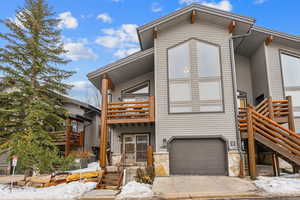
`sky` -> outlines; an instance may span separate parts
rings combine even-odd
[[[64,56],[72,61],[69,64],[60,68],[78,72],[66,81],[74,86],[69,95],[77,99],[93,103],[94,96],[96,91],[87,78],[87,74],[123,57],[130,55],[140,49],[136,32],[137,27],[156,19],[191,3],[195,2],[243,15],[255,18],[257,25],[283,32],[300,35],[300,0],[48,0],[49,5],[52,7],[57,17],[62,20],[58,27],[62,30],[63,41],[65,45],[65,49],[70,51]],[[9,18],[14,18],[16,9],[24,4],[24,0],[0,0],[0,19]],[[7,30],[1,23],[0,28],[0,32],[4,34]],[[4,46],[4,42],[0,40],[0,46]]]

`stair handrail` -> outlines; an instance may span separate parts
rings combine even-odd
[[[253,109],[251,108],[253,113],[261,118],[263,118],[265,120],[278,128],[283,130],[287,132],[291,135],[299,139],[300,139],[300,136],[296,133],[282,126],[276,122],[263,115],[259,113]]]

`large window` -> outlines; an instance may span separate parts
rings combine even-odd
[[[198,112],[223,112],[223,101],[221,77],[220,50],[218,46],[193,39],[189,40],[168,50],[168,60],[169,82],[169,109],[171,113]]]
[[[299,57],[293,56],[283,53],[281,54],[282,70],[284,82],[285,95],[288,96],[292,96],[293,103],[294,109],[294,115],[300,117],[300,55]]]

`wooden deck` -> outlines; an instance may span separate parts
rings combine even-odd
[[[155,121],[154,113],[155,113],[154,97],[150,96],[148,101],[144,101],[122,102],[114,102],[108,103],[107,112],[107,124],[119,124],[140,123],[150,123]]]

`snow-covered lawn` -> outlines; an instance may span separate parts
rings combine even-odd
[[[68,171],[68,172],[73,174],[76,173],[81,173],[95,171],[101,170],[101,167],[99,166],[99,162],[91,162],[93,163],[89,163],[87,167],[87,168],[80,169]]]
[[[143,199],[150,198],[153,196],[152,187],[151,185],[140,183],[133,181],[128,183],[122,188],[122,189],[121,193],[118,195],[116,199],[121,200],[121,199],[134,198]]]
[[[259,188],[264,190],[265,192],[278,195],[300,195],[300,179],[291,178],[279,177],[258,177],[258,180],[254,181],[255,185]]]
[[[86,183],[75,181],[77,182],[71,182],[67,184],[62,184],[55,186],[44,188],[22,187],[24,188],[15,188],[11,191],[10,187],[6,185],[0,185],[0,199],[7,200],[68,200],[75,199],[79,197],[84,193],[93,189],[97,186],[95,182],[90,182]]]

